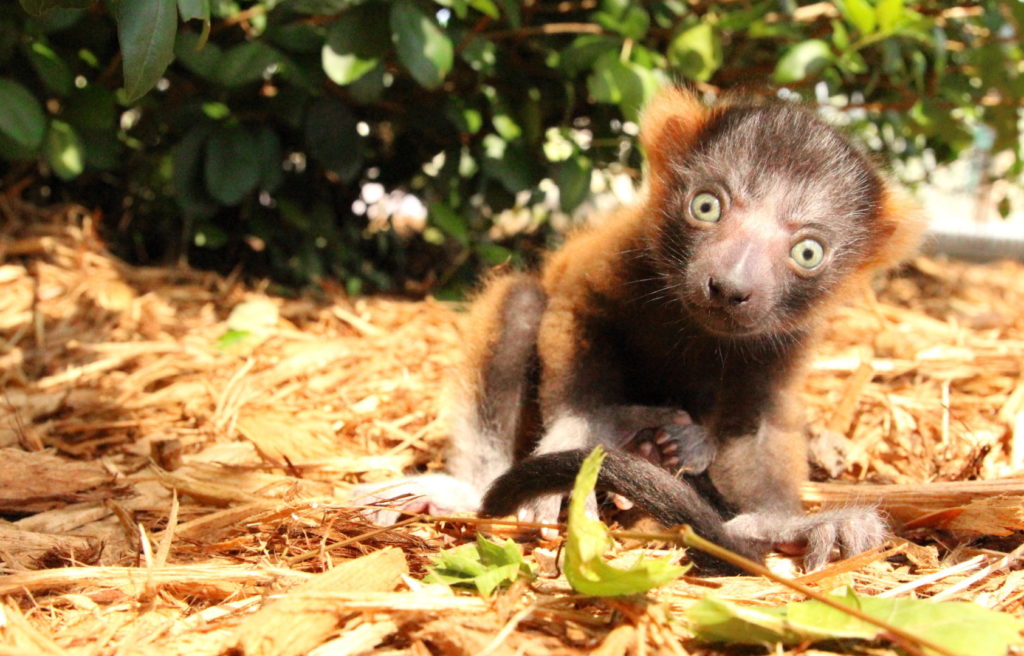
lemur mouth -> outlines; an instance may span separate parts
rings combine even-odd
[[[774,326],[765,312],[756,312],[746,309],[724,308],[718,305],[706,303],[703,299],[691,297],[683,300],[690,309],[690,314],[701,327],[710,334],[719,337],[733,338],[752,337],[771,332]]]
[[[713,335],[720,337],[750,337],[758,335],[765,331],[762,326],[754,325],[748,325],[737,321],[728,315],[722,316],[720,312],[711,311],[707,314],[699,317],[700,324],[705,330]]]

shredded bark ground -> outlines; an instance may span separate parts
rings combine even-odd
[[[0,198],[0,313],[2,397],[0,415],[0,652],[7,654],[428,654],[721,653],[741,650],[696,642],[685,625],[686,609],[712,588],[720,598],[771,606],[799,598],[787,589],[757,577],[679,581],[637,600],[592,600],[573,595],[562,578],[538,578],[486,599],[419,582],[433,553],[473,538],[475,522],[411,523],[380,530],[345,504],[353,483],[439,467],[446,430],[440,412],[446,372],[458,361],[460,307],[429,300],[349,299],[326,281],[318,294],[288,300],[231,279],[181,268],[132,268],[108,254],[89,215],[77,207],[41,210]],[[1012,263],[975,265],[921,258],[838,311],[817,351],[803,392],[819,475],[840,480],[807,484],[807,505],[875,502],[891,516],[897,532],[890,549],[841,562],[803,579],[826,591],[847,584],[863,594],[969,600],[1024,617],[1019,550],[1024,519],[1024,450],[1024,266]],[[550,566],[555,545],[525,541],[524,547]],[[251,317],[230,321],[251,333],[229,332],[229,313],[243,302]],[[653,545],[624,541],[620,550],[629,557]],[[789,560],[776,558],[771,568],[798,574]]]

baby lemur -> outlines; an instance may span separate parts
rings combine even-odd
[[[823,566],[836,546],[848,554],[874,546],[884,538],[885,525],[873,508],[849,508],[804,515],[797,490],[807,476],[806,446],[789,408],[815,328],[830,304],[849,297],[873,270],[895,263],[915,246],[922,223],[915,208],[890,187],[866,156],[808,111],[791,105],[728,101],[708,108],[686,89],[670,88],[660,91],[642,116],[641,140],[649,162],[643,200],[573,235],[546,263],[539,275],[515,273],[493,279],[473,307],[466,341],[467,361],[453,417],[452,447],[446,473],[409,478],[369,496],[415,495],[403,508],[412,511],[473,510],[544,522],[556,520],[562,496],[585,453],[599,443],[611,449],[599,483],[664,522],[691,522],[698,532],[750,556],[760,557],[774,545],[802,545],[807,568]],[[681,467],[711,483],[702,487],[664,471]]]

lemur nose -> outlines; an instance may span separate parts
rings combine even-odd
[[[739,281],[728,279],[717,279],[713,277],[709,277],[707,283],[707,292],[709,300],[719,306],[738,306],[744,303],[750,299],[753,293],[751,285]]]

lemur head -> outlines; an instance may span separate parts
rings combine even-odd
[[[726,104],[707,109],[685,90],[669,89],[659,93],[644,116],[641,135],[649,161],[648,183],[654,228],[651,247],[659,272],[695,321],[712,334],[734,337],[787,333],[805,326],[814,312],[860,276],[900,259],[914,246],[921,224],[911,204],[900,201],[869,159],[832,128],[806,110],[786,104]]]

